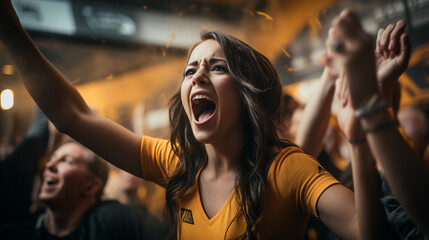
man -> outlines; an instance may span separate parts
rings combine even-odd
[[[157,220],[153,217],[152,221],[145,220],[131,208],[114,201],[101,201],[100,197],[108,177],[108,167],[104,161],[80,144],[75,142],[67,142],[59,147],[52,155],[43,173],[42,185],[38,197],[46,206],[46,210],[34,213],[26,221],[8,224],[0,228],[0,238],[5,239],[121,239],[157,239],[162,237],[162,230],[162,225],[156,224],[149,228],[147,222],[152,223]]]

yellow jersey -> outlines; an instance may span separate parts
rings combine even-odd
[[[280,151],[272,162],[267,177],[266,189],[264,197],[264,205],[262,213],[258,222],[260,239],[278,239],[282,238],[293,239],[302,239],[310,213],[318,217],[316,205],[320,195],[329,187],[339,182],[324,169],[320,165],[314,158],[304,153],[297,147],[288,147]],[[199,191],[198,174],[195,183],[179,200],[178,215],[181,219],[178,223],[178,239],[235,239],[243,234],[246,228],[246,223],[239,211],[240,207],[235,189],[231,194],[217,214],[211,218],[207,217],[202,204]],[[172,150],[169,141],[144,136],[142,140],[141,151],[141,165],[144,179],[155,182],[160,185],[166,187],[162,180],[170,176],[175,170],[179,160]]]

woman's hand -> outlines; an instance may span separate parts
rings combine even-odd
[[[327,42],[328,55],[331,60],[331,65],[340,75],[344,74],[348,82],[350,93],[350,104],[355,109],[359,108],[367,104],[368,101],[374,94],[378,94],[375,61],[372,39],[370,35],[363,30],[358,18],[355,13],[349,10],[344,10],[332,23]]]
[[[390,24],[385,29],[381,28],[378,32],[376,43],[375,55],[377,70],[377,79],[380,86],[395,84],[400,75],[405,71],[408,65],[411,45],[408,36],[405,32],[406,27],[406,23],[403,19],[394,24]]]

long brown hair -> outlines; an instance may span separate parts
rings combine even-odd
[[[264,56],[240,40],[219,32],[205,31],[201,33],[201,41],[210,39],[217,41],[220,45],[226,57],[229,70],[239,91],[243,103],[242,115],[245,137],[246,141],[237,173],[236,188],[239,198],[241,208],[238,214],[243,214],[247,225],[246,230],[240,238],[245,239],[259,239],[257,220],[262,212],[267,173],[273,156],[273,147],[282,148],[293,144],[279,139],[276,130],[281,117],[282,105],[282,87],[277,73],[270,61]],[[197,174],[207,159],[207,155],[203,144],[199,143],[194,136],[188,119],[182,105],[180,89],[170,101],[170,109],[171,145],[181,163],[173,175],[169,178],[166,193],[167,212],[170,225],[169,239],[173,239],[177,236],[178,210],[178,200],[194,183]],[[191,53],[197,44],[188,50],[188,58]]]

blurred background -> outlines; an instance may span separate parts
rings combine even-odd
[[[277,68],[286,91],[299,100],[306,102],[323,68],[316,63],[317,57],[325,51],[324,43],[331,19],[347,6],[359,12],[365,29],[375,35],[378,29],[403,18],[409,21],[408,29],[414,48],[409,70],[401,80],[404,105],[417,98],[425,100],[429,76],[427,43],[429,39],[429,0],[399,0],[395,1],[379,0],[342,1],[328,0],[174,0],[105,0],[101,1],[69,0],[12,0],[22,23],[46,57],[77,87],[89,104],[100,113],[138,132],[158,137],[168,137],[168,119],[167,104],[170,97],[180,84],[186,49],[199,39],[201,29],[214,29],[229,33],[245,41],[270,58]],[[0,85],[1,99],[0,122],[2,139],[13,131],[17,142],[31,121],[34,104],[24,89],[2,46],[0,46]]]
[[[187,48],[199,40],[199,32],[205,28],[226,32],[246,42],[265,55],[273,62],[280,76],[285,91],[301,104],[305,104],[315,89],[323,68],[317,64],[317,58],[326,51],[324,44],[331,21],[341,10],[347,7],[355,10],[361,18],[363,27],[375,37],[379,28],[402,19],[408,20],[408,30],[413,46],[409,69],[401,78],[401,106],[429,103],[429,0],[358,0],[352,1],[322,0],[113,0],[12,0],[20,20],[42,52],[77,88],[90,106],[103,115],[123,125],[136,133],[156,137],[169,138],[168,115],[168,101],[181,83]],[[0,45],[0,144],[17,146],[33,120],[35,104],[25,90],[1,43]],[[162,219],[163,191],[154,186],[112,170],[111,179],[116,179],[127,193],[119,193],[114,182],[107,186],[106,196],[118,196],[123,199],[133,191],[138,191],[138,197],[152,214]]]

